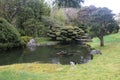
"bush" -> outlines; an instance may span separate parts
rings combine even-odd
[[[42,35],[42,37],[46,35],[46,30],[47,30],[43,23],[38,21],[33,18],[31,19],[29,19],[23,23],[24,28],[27,36],[37,37],[41,37]]]
[[[81,29],[77,27],[69,26],[64,26],[66,27],[62,27],[57,29],[56,28],[49,31],[48,36],[51,37],[52,40],[60,41],[66,43],[67,41],[67,43],[72,41],[76,41],[76,40],[79,36],[83,36],[84,35],[84,31]]]
[[[21,36],[25,36],[25,31],[23,29],[17,28],[17,29],[19,32]]]
[[[22,46],[23,44],[22,39],[21,41],[20,35],[16,28],[14,27],[4,19],[2,18],[0,18],[0,46],[1,50],[4,46],[4,48],[15,47]],[[3,46],[3,47],[2,48],[2,46]]]
[[[21,37],[24,43],[27,44],[28,43],[31,38],[32,40],[32,37],[28,36],[23,36]]]

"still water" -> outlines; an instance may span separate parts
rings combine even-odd
[[[46,63],[61,64],[69,64],[71,60],[72,61],[78,63],[78,64],[85,63],[91,60],[91,57],[88,50],[86,50],[88,49],[84,47],[79,45],[57,45],[53,46],[48,46],[36,47],[32,47],[23,49],[19,49],[13,50],[6,52],[0,52],[0,65],[7,65],[21,63],[31,63],[35,62],[40,63]],[[67,53],[69,55],[58,55],[57,53],[61,52],[59,51],[63,51]]]

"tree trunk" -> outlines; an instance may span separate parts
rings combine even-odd
[[[100,42],[100,46],[103,47],[104,45],[104,37],[102,35],[100,38],[99,36]]]

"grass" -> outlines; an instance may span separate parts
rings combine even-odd
[[[110,35],[105,37],[105,46],[103,47],[99,47],[99,40],[97,38],[93,39],[93,41],[94,42],[90,43],[92,47],[94,47],[101,50],[103,54],[101,55],[95,55],[94,60],[86,64],[75,65],[77,66],[73,67],[69,66],[71,65],[64,65],[46,64],[31,63],[23,64],[17,64],[4,66],[0,66],[0,80],[120,80],[120,33],[118,33],[116,34]]]

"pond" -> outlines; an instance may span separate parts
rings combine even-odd
[[[31,63],[35,62],[40,63],[46,63],[61,64],[69,64],[71,60],[72,61],[75,62],[79,64],[84,63],[86,63],[91,60],[91,57],[87,48],[79,45],[74,45],[75,44],[71,45],[60,45],[50,46],[34,47],[27,48],[23,49],[19,49],[13,50],[6,52],[0,52],[0,65],[7,65],[21,63]],[[66,52],[67,55],[60,55],[57,53],[61,52],[62,51]]]

